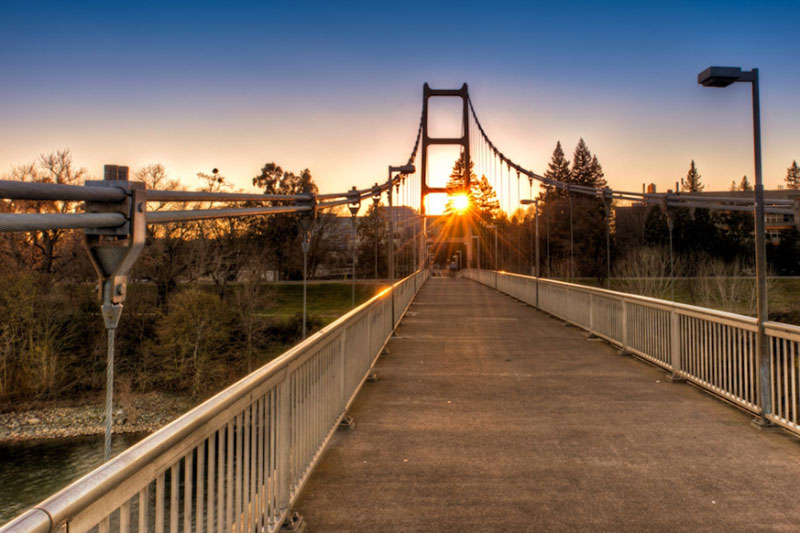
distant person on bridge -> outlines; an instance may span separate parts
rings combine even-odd
[[[449,265],[450,275],[451,277],[455,277],[456,273],[456,263],[455,261],[451,261]]]

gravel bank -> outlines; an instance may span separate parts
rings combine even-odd
[[[103,435],[105,430],[104,409],[102,402],[79,406],[58,406],[35,408],[4,413],[0,413],[0,443],[91,435]],[[130,433],[153,432],[189,410],[195,403],[189,398],[173,396],[157,393],[141,394],[126,402],[124,406],[115,405],[113,433]]]

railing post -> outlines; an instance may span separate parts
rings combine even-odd
[[[622,345],[621,354],[628,354],[629,339],[628,341],[628,327],[627,312],[628,312],[626,299],[625,301],[624,297],[621,301],[622,305]]]
[[[278,386],[279,405],[278,420],[278,439],[279,443],[278,450],[278,511],[282,513],[289,510],[291,495],[291,416],[292,410],[290,392],[290,375],[287,368],[283,381]]]
[[[347,328],[342,333],[340,341],[340,368],[339,399],[340,411],[343,415],[347,401],[346,385],[347,381],[347,369],[348,367],[346,359],[346,350]],[[367,346],[367,350],[369,350],[369,346]]]
[[[594,298],[592,293],[590,291],[589,296],[590,296],[589,303],[589,333],[592,337],[594,334]]]
[[[685,380],[681,375],[681,346],[680,323],[680,314],[673,308],[670,315],[670,343],[671,361],[672,373],[666,378],[672,382],[681,382]]]

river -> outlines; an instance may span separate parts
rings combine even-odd
[[[8,444],[0,444],[0,524],[3,524],[66,486],[73,481],[103,463],[103,435],[65,439],[54,439]],[[113,436],[112,453],[117,454],[143,438],[146,434],[122,434]]]

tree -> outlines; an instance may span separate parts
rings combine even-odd
[[[573,157],[571,177],[569,181],[575,184],[601,188],[605,186],[602,169],[596,157],[591,154],[583,138],[580,138],[575,150]]]
[[[499,218],[501,214],[501,208],[494,189],[483,174],[479,180],[473,170],[474,162],[470,161],[469,167],[470,175],[470,186],[467,192],[469,203],[468,212],[486,221]],[[446,186],[449,194],[454,194],[463,190],[464,186],[464,154],[455,162]],[[445,215],[451,215],[455,213],[451,200],[448,200],[445,209]]]
[[[192,242],[197,224],[183,222],[149,225],[147,229],[147,244],[140,259],[134,267],[138,275],[133,278],[143,277],[152,280],[157,286],[157,305],[161,307],[165,306],[172,291],[177,288],[179,278],[192,277],[192,268],[195,264],[196,254]],[[172,191],[184,189],[177,179],[171,179],[162,164],[150,164],[138,170],[134,176],[136,180],[144,182],[148,190],[154,189]],[[176,208],[176,203],[162,202],[149,202],[148,209],[155,211]]]
[[[787,188],[795,190],[800,189],[800,169],[795,159],[791,166],[787,169],[787,173],[785,179]]]
[[[88,171],[83,167],[75,168],[70,150],[66,149],[40,155],[38,161],[15,167],[8,178],[17,181],[71,185],[80,185],[88,176]],[[23,238],[28,240],[29,244],[39,251],[41,258],[36,260],[41,271],[47,273],[53,272],[55,259],[58,259],[59,245],[66,233],[63,229],[29,232]],[[65,213],[74,212],[78,202],[71,201],[20,201],[8,206],[11,211],[33,213]]]
[[[685,192],[700,192],[706,187],[701,182],[701,176],[696,167],[694,160],[691,160],[690,168],[685,178],[681,179],[681,186]]]
[[[471,193],[475,201],[475,209],[477,216],[485,221],[494,220],[500,218],[502,212],[495,191],[484,174],[480,179],[471,181]]]
[[[382,203],[371,203],[366,215],[360,219],[357,230],[358,234],[357,267],[361,278],[372,276],[376,278],[386,276],[387,271],[386,254],[388,238],[388,231],[385,217],[382,212]]]
[[[560,141],[558,141],[552,155],[551,160],[544,174],[546,178],[562,182],[570,182],[572,174],[569,167],[570,162],[565,159],[565,155],[561,146]],[[544,190],[544,195],[559,194],[558,190],[550,186],[546,186]]]
[[[748,179],[746,175],[744,175],[738,186],[738,190],[743,191],[751,191],[754,189],[748,180]]]
[[[592,179],[595,187],[598,188],[604,188],[608,185],[604,177],[604,172],[600,164],[596,155],[593,155],[590,167],[592,175]]]
[[[300,229],[298,223],[302,214],[278,214],[255,219],[250,226],[251,237],[271,250],[275,268],[281,277],[299,280],[302,275],[302,259],[300,259]],[[252,179],[253,185],[264,190],[264,194],[284,194],[289,195],[300,194],[304,192],[317,193],[318,189],[309,170],[305,168],[299,175],[285,170],[271,161],[262,167],[260,174]],[[287,205],[293,202],[275,201],[270,205]],[[316,247],[312,238],[311,248]],[[317,232],[318,238],[323,233]]]

